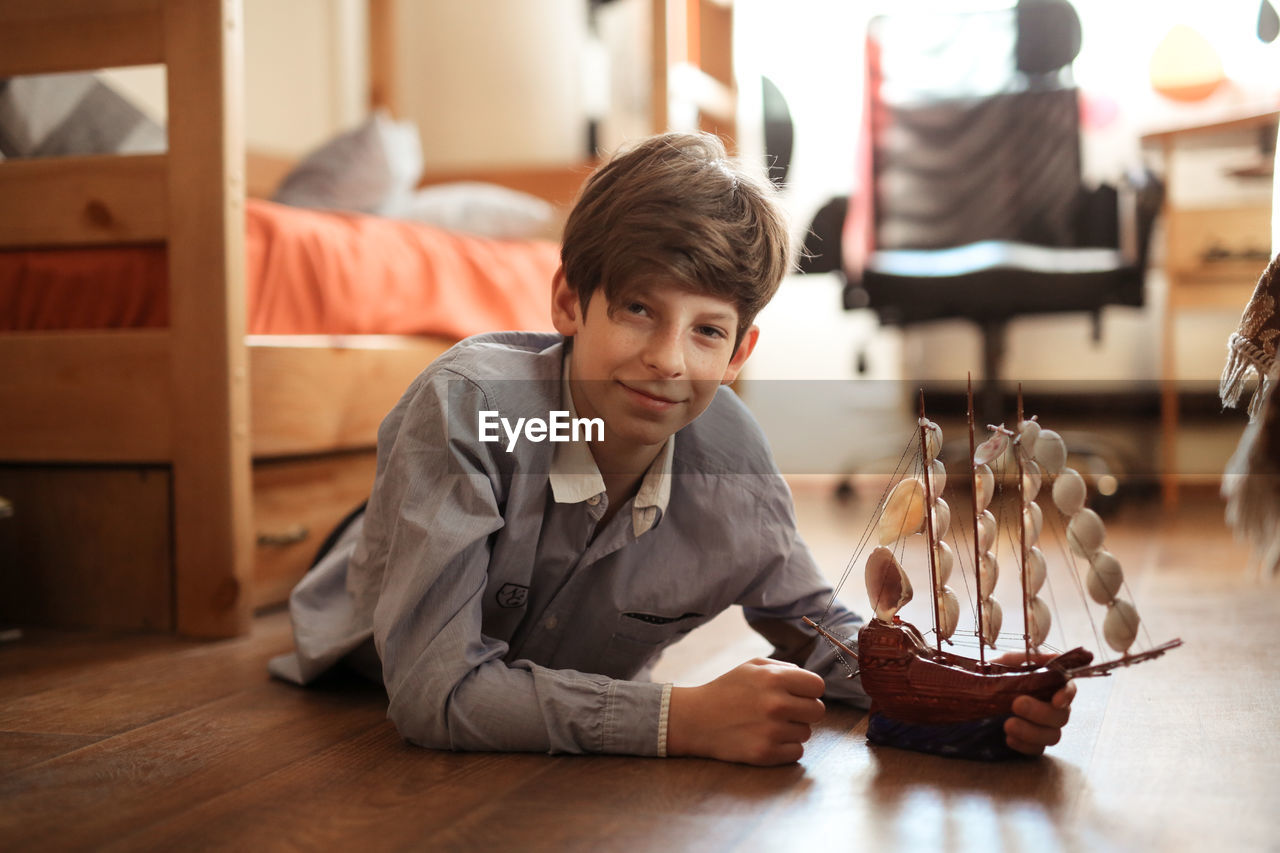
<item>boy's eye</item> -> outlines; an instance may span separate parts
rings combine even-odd
[[[629,313],[639,315],[646,313],[647,309],[642,303],[634,302],[627,304],[625,310]]]
[[[697,328],[698,333],[706,337],[714,338],[718,339],[727,337],[726,333],[721,329],[717,327],[704,325]]]

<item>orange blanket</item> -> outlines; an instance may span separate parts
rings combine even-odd
[[[516,329],[550,329],[550,283],[558,262],[558,247],[543,241],[500,241],[459,234],[424,225],[363,215],[312,211],[250,199],[246,209],[246,262],[248,329],[250,334],[386,334],[435,335],[458,338],[485,331]],[[167,270],[163,246],[0,252],[0,330],[30,330],[162,327],[168,323]]]

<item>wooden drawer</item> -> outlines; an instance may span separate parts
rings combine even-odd
[[[256,537],[252,599],[254,607],[258,608],[286,601],[290,591],[311,565],[317,550],[337,523],[368,497],[376,471],[376,453],[371,450],[320,457],[255,463],[253,474],[254,526]]]
[[[0,495],[13,503],[13,517],[0,518],[0,619],[16,624],[158,631],[174,631],[170,474],[166,467],[0,465]],[[319,457],[255,463],[253,474],[255,549],[252,606],[261,607],[282,603],[313,561],[317,550],[338,521],[368,497],[376,469],[376,453],[370,450]]]
[[[173,630],[172,542],[170,530],[170,472],[164,467],[72,467],[37,465],[0,465],[0,493],[14,504],[12,517],[0,519],[0,617],[8,622],[54,626],[166,631]]]
[[[1169,212],[1166,268],[1173,273],[1186,276],[1255,280],[1270,260],[1271,214],[1269,206],[1246,206],[1240,207],[1174,209]]]

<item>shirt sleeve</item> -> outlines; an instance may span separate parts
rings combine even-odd
[[[772,657],[794,663],[821,675],[826,683],[826,697],[845,701],[863,707],[869,707],[870,701],[857,678],[851,675],[857,670],[857,661],[837,653],[833,645],[817,635],[801,618],[808,616],[838,637],[847,638],[849,647],[857,649],[857,633],[864,620],[837,600],[797,530],[790,492],[779,476],[776,490],[763,502],[760,528],[760,573],[740,600],[747,622],[775,647]]]
[[[503,526],[503,481],[492,454],[477,441],[474,420],[479,409],[492,409],[479,385],[445,370],[426,375],[383,424],[379,436],[379,471],[366,515],[365,534],[351,567],[358,587],[373,595],[373,633],[390,702],[389,715],[403,738],[426,747],[477,750],[658,754],[662,686],[567,670],[552,670],[529,661],[504,662],[508,644],[482,633],[482,603],[487,583],[492,538]]]

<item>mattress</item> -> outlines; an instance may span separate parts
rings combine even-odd
[[[302,209],[251,199],[246,206],[247,331],[251,334],[378,334],[431,335],[458,338],[485,331],[516,329],[551,329],[550,306],[551,281],[558,264],[558,248],[553,242],[492,240],[421,224],[366,215]],[[162,245],[86,248],[0,251],[0,331],[19,331],[165,327],[168,323],[167,253]]]

